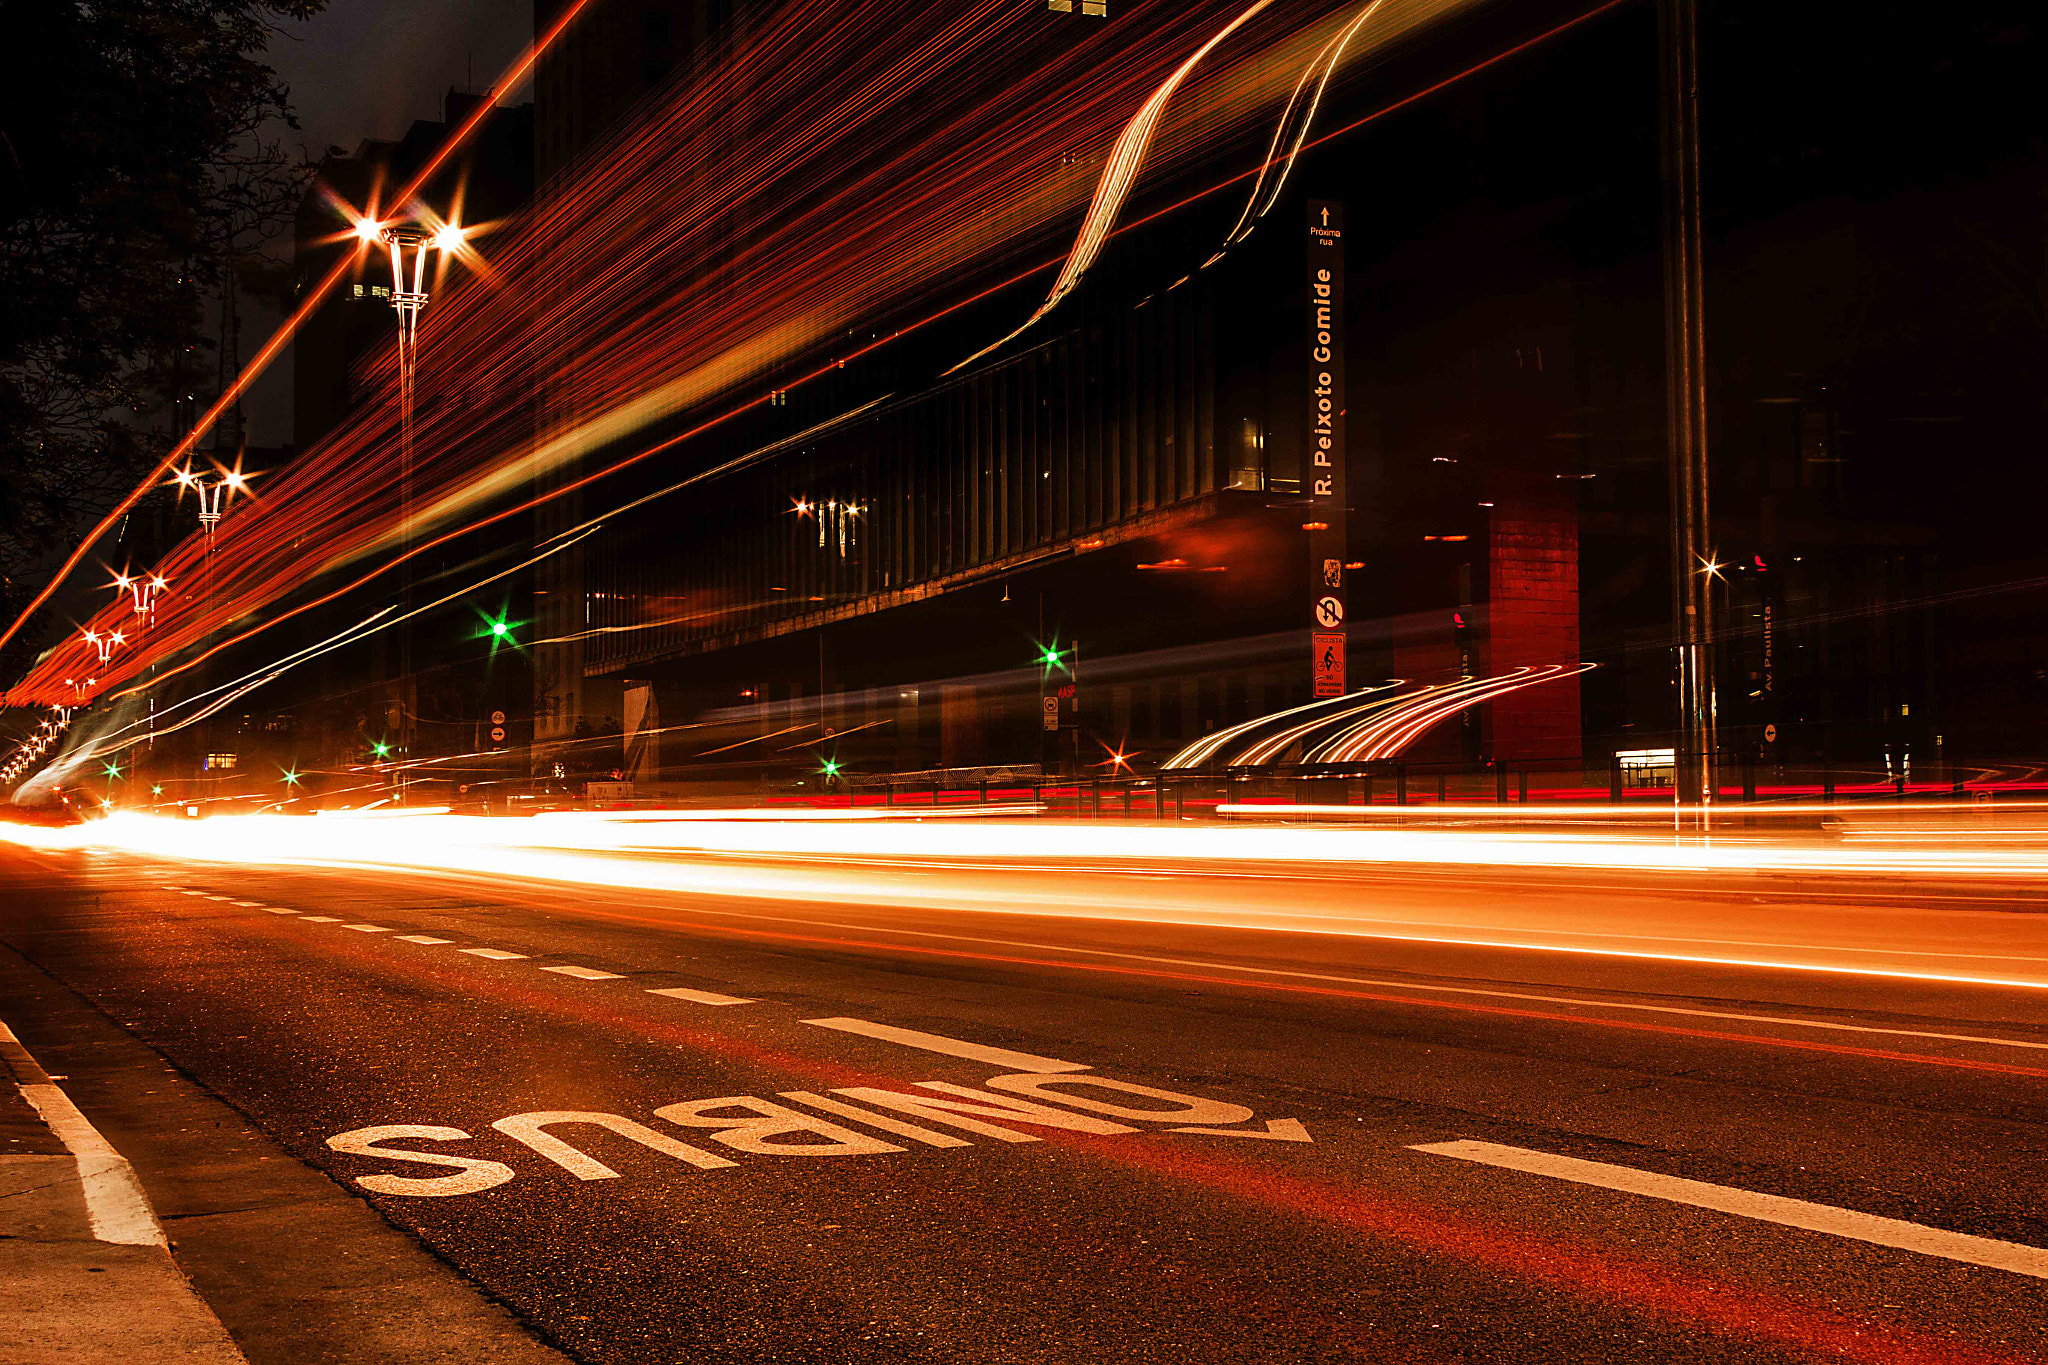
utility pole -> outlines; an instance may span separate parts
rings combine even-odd
[[[1672,551],[1674,668],[1679,716],[1675,761],[1675,798],[1680,807],[1696,805],[1701,827],[1714,794],[1717,747],[1712,582],[1718,567],[1712,550],[1706,431],[1699,164],[1696,0],[1660,0],[1661,104],[1667,424]]]

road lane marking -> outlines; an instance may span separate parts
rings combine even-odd
[[[851,1018],[837,1017],[802,1020],[806,1024],[839,1030],[926,1051],[988,1063],[1012,1072],[1054,1073],[1087,1070],[1087,1065],[987,1046],[939,1035]]]
[[[264,907],[268,913],[280,915],[295,915],[300,913],[296,910],[278,907]]]
[[[205,897],[206,893],[194,890],[181,890],[179,894],[195,897]]]
[[[1904,1029],[1629,1002],[1289,970],[1269,967],[929,931],[699,907],[693,912],[723,919],[735,919],[1019,949],[1318,982],[1539,1002],[1592,1008],[1661,1013],[1798,1027],[2041,1050],[2048,1050],[2048,1042],[1934,1031]],[[872,947],[927,954],[1101,972],[1117,969],[1084,963],[990,957],[962,951],[879,942],[839,940],[767,930],[701,925],[753,938]],[[1972,1064],[1918,1054],[1885,1054],[1893,1059],[1968,1067]],[[1535,1015],[1539,1017],[1621,1028],[1639,1027],[1623,1022],[1565,1016]],[[608,917],[673,926],[675,921],[612,914]],[[1441,940],[1450,945],[1512,947],[1528,945],[1475,943],[1462,940]],[[1747,1038],[1739,1035],[1707,1035],[1740,1041],[1781,1043],[1788,1040]],[[2019,981],[1990,981],[1978,983],[2037,988],[2038,983]],[[1217,980],[1148,972],[1133,974],[1169,979]],[[1697,959],[1702,962],[1730,965],[1784,966],[1789,964],[1740,964],[1717,959]],[[1439,1002],[1412,998],[1398,1002],[1433,1007]],[[1267,987],[1278,990],[1300,989],[1277,984]],[[1448,1005],[1438,1007],[1475,1009],[1484,1007]]]
[[[526,959],[529,955],[522,954],[491,948],[472,948],[458,950],[463,953],[476,956],[495,961],[520,960]]]
[[[1266,1130],[1189,1126],[1175,1127],[1168,1131],[1177,1132],[1252,1139],[1310,1143],[1312,1139],[1301,1121],[1293,1119],[1268,1120]]]
[[[1959,1069],[2048,1078],[2048,1070],[1920,1053],[1885,1051],[1765,1036],[1690,1030],[1671,1026],[1420,998],[1375,995],[1326,987],[1145,970],[1079,962],[1015,957],[868,940],[842,939],[707,924],[690,927],[718,929],[746,938],[870,948],[948,958],[1223,985],[1242,984],[1268,990],[1383,1002],[1822,1052]],[[2048,1044],[1998,1037],[1890,1029],[1816,1021],[1684,1009],[1627,1002],[1571,998],[1404,981],[1380,980],[1235,964],[874,926],[695,908],[698,914],[971,943],[1280,977],[1303,981],[1385,986],[1399,989],[1583,1005],[1587,1007],[1703,1015],[1794,1026],[1898,1035],[2036,1049],[2048,1048]],[[675,926],[678,920],[644,921],[641,917],[613,915],[617,918]]]
[[[98,1241],[119,1245],[166,1246],[166,1237],[129,1162],[98,1131],[25,1049],[4,1022],[0,1022],[0,1074],[13,1074],[18,1090],[74,1159],[91,1231]]]
[[[240,906],[250,908],[261,908],[263,903],[245,900],[234,899],[229,902]]]
[[[365,923],[346,924],[345,928],[356,931],[370,933],[377,933],[392,932],[388,927]]]
[[[331,916],[304,916],[304,922],[321,923],[337,923],[341,922],[339,917]]]
[[[621,974],[607,972],[574,965],[543,966],[540,970],[572,977],[583,980],[596,980],[621,979]]]
[[[650,989],[647,993],[688,1001],[709,1006],[727,1006],[757,1002],[752,999],[728,996],[712,992],[679,987]]]
[[[425,935],[400,935],[400,941],[424,945],[444,945],[452,942],[452,940]]]
[[[2048,1280],[2048,1249],[1963,1234],[1810,1202],[1498,1144],[1469,1140],[1415,1145],[1409,1149],[1668,1201]]]
[[[811,1092],[781,1092],[782,1097],[847,1118],[858,1121],[868,1126],[933,1147],[948,1148],[974,1145],[964,1139],[872,1112]]]
[[[985,1090],[949,1082],[921,1081],[908,1090],[862,1087],[840,1088],[827,1095],[805,1090],[785,1091],[775,1098],[729,1094],[654,1107],[653,1115],[668,1124],[707,1131],[708,1141],[750,1158],[894,1155],[911,1150],[870,1136],[870,1129],[929,1149],[975,1147],[969,1134],[1011,1144],[1042,1143],[1046,1129],[1094,1135],[1184,1132],[1301,1142],[1311,1140],[1298,1120],[1270,1120],[1264,1129],[1167,1127],[1183,1121],[1252,1121],[1252,1110],[1231,1103],[1089,1074],[1023,1072],[991,1077]],[[621,1172],[553,1130],[565,1126],[595,1127],[706,1171],[744,1164],[680,1141],[627,1115],[579,1110],[539,1110],[495,1120],[490,1126],[581,1181],[614,1181]],[[332,1150],[368,1158],[453,1169],[457,1174],[428,1176],[381,1173],[347,1178],[378,1193],[439,1197],[477,1193],[516,1178],[512,1167],[482,1158],[383,1146],[390,1139],[468,1140],[465,1128],[409,1124],[356,1129],[327,1139]],[[1105,1091],[1110,1098],[1072,1093],[1061,1086]],[[804,1110],[822,1111],[843,1123],[830,1122]]]

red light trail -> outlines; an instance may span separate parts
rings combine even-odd
[[[990,0],[935,32],[871,33],[818,2],[781,10],[725,64],[682,86],[575,170],[551,183],[527,218],[503,228],[485,274],[452,290],[421,325],[421,393],[448,395],[419,416],[419,446],[436,454],[416,493],[416,525],[450,528],[415,541],[414,557],[667,451],[769,400],[734,390],[766,379],[785,392],[1056,265],[1041,253],[1102,180],[1090,151],[1222,34],[1239,30],[1152,128],[1146,174],[1201,165],[1234,148],[1267,161],[1212,185],[1208,194],[1272,169],[1279,140],[1268,120],[1361,18],[1358,7],[1318,16],[1196,8],[1097,29],[1049,54],[1033,92],[961,89],[960,70],[1022,41],[1032,16]],[[372,400],[220,525],[205,587],[160,604],[157,625],[100,674],[60,647],[7,694],[10,705],[76,699],[61,680],[90,672],[111,690],[157,664],[151,685],[270,626],[362,587],[401,561],[391,557],[312,600],[267,616],[171,670],[160,665],[333,570],[397,546],[396,404]],[[688,428],[530,496],[517,496],[532,480],[680,416]],[[1447,0],[1365,28],[1357,46],[1370,50],[1465,3]],[[205,551],[194,537],[155,570],[175,582],[198,584]],[[738,154],[714,157],[710,130],[737,122],[758,129]],[[971,265],[1003,272],[965,298],[932,299]],[[389,350],[368,361],[359,380],[373,395],[397,382]],[[536,373],[548,374],[544,429],[532,431],[526,399]]]
[[[99,540],[171,471],[190,455],[199,440],[283,350],[299,329],[350,270],[354,262],[344,257],[314,287],[215,400],[194,426],[137,486],[89,532],[34,599],[0,635],[0,646],[4,646],[31,616],[47,602]],[[495,100],[486,98],[472,111],[398,195],[395,202],[402,205],[416,196],[495,109]],[[494,90],[509,90],[524,80],[541,53],[556,41],[590,0],[571,0],[555,24],[506,69]]]

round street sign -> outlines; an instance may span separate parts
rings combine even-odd
[[[1344,618],[1343,606],[1340,600],[1334,596],[1322,596],[1315,604],[1315,616],[1318,623],[1327,628],[1341,624]]]
[[[1775,723],[1765,725],[1763,735],[1764,739],[1766,743],[1774,742],[1777,737],[1777,728]]]
[[[490,732],[490,737],[493,742],[504,742],[506,735],[505,730],[501,727],[493,727]]]
[[[490,723],[494,726],[501,726],[505,724],[507,718],[506,713],[502,710],[494,710],[490,716]]]

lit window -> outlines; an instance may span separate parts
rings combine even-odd
[[[237,765],[237,755],[233,753],[209,753],[206,760],[206,771],[223,771],[235,769]]]
[[[371,287],[371,293],[374,297],[383,298],[389,297],[390,292],[388,287],[380,285],[375,285]]]
[[[359,298],[363,297],[365,293],[365,287],[360,283],[353,284],[353,296]]]
[[[1107,13],[1107,5],[1106,0],[1083,0],[1080,7],[1082,13],[1087,16],[1106,17]]]

